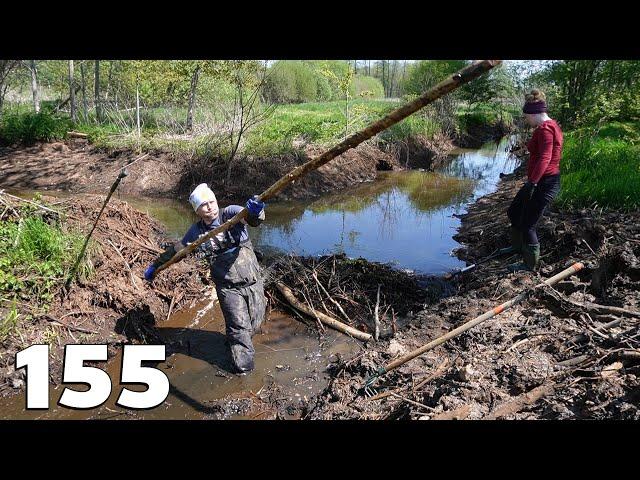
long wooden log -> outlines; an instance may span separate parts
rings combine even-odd
[[[295,168],[290,172],[282,177],[257,197],[261,201],[266,201],[272,198],[289,185],[308,173],[320,167],[345,152],[355,147],[402,120],[462,85],[472,81],[493,68],[501,64],[502,60],[485,60],[475,62],[445,79],[416,99],[393,111],[364,129],[355,133],[322,154]],[[154,276],[161,271],[193,252],[198,246],[246,218],[248,213],[245,207],[238,214],[181,250],[170,260],[156,269]]]
[[[363,332],[347,325],[329,316],[310,308],[298,301],[291,290],[285,285],[280,282],[276,282],[276,286],[278,289],[292,306],[313,318],[317,318],[322,323],[334,329],[351,336],[359,340],[367,342],[373,339],[372,335]]]

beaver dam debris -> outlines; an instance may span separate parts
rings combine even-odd
[[[438,278],[420,277],[395,269],[391,266],[359,259],[351,259],[342,254],[315,257],[281,256],[267,268],[266,289],[272,301],[291,311],[290,293],[310,314],[306,317],[312,321],[314,311],[338,320],[348,326],[381,339],[392,338],[408,314],[420,310],[442,296],[448,286]],[[318,319],[318,329],[323,330],[322,324]],[[299,315],[297,308],[293,313]]]

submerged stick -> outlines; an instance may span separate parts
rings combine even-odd
[[[391,112],[384,117],[360,131],[355,133],[322,154],[295,168],[290,172],[282,177],[257,197],[259,201],[266,201],[274,197],[286,187],[308,173],[320,167],[345,152],[355,147],[390,127],[462,85],[472,81],[493,68],[501,64],[502,60],[483,60],[471,64],[437,84],[418,98]],[[200,245],[218,234],[227,230],[247,217],[248,211],[244,207],[240,212],[226,222],[207,233],[180,251],[170,260],[156,269],[154,275],[167,268],[191,253]]]

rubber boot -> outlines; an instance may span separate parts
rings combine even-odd
[[[514,264],[512,264],[507,267],[510,272],[522,271],[523,270],[532,271],[536,271],[538,267],[540,256],[540,247],[539,243],[534,245],[523,245],[522,254],[525,262],[521,262]]]
[[[540,244],[536,244],[532,245],[523,245],[523,257],[526,264],[530,271],[536,271],[538,267],[540,258]]]
[[[512,225],[510,228],[511,246],[501,249],[497,252],[501,255],[516,253],[522,253],[522,232]]]

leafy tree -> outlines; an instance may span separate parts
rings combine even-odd
[[[412,65],[409,70],[404,86],[405,93],[410,94],[419,95],[438,83],[447,76],[452,74],[463,68],[467,62],[463,60],[423,60]]]
[[[640,61],[600,60],[562,60],[548,63],[543,69],[532,74],[528,79],[529,84],[534,84],[546,92],[549,101],[551,113],[566,127],[577,127],[601,124],[611,120],[634,120],[640,116]]]

